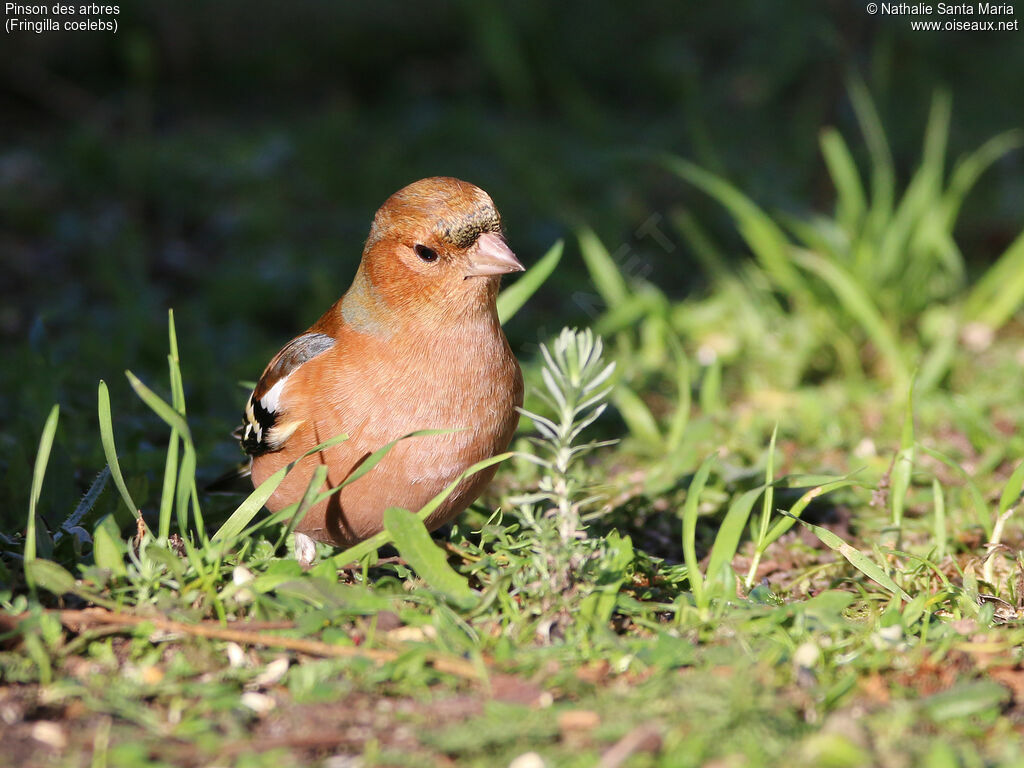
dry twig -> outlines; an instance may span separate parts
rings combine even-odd
[[[402,654],[398,651],[337,645],[304,638],[289,637],[248,629],[225,627],[218,622],[208,621],[189,623],[171,620],[160,616],[143,616],[94,608],[79,610],[62,610],[54,611],[64,626],[73,631],[80,632],[95,627],[119,627],[126,629],[148,623],[161,631],[262,647],[283,649],[314,656],[338,658],[365,658],[380,664],[396,660]],[[473,663],[460,658],[434,652],[426,652],[425,659],[438,671],[473,680],[481,680],[481,673]],[[294,626],[275,623],[274,628],[285,629]]]

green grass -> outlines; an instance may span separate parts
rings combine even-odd
[[[1005,251],[982,279],[968,287],[966,262],[954,238],[954,229],[966,196],[987,168],[1024,143],[1024,131],[1014,130],[996,136],[958,160],[947,180],[944,175],[952,105],[948,93],[936,93],[925,130],[921,160],[901,196],[897,194],[893,161],[879,118],[864,85],[855,78],[850,85],[851,99],[871,157],[869,196],[846,142],[838,131],[829,127],[821,133],[821,149],[837,197],[833,214],[802,218],[784,215],[773,218],[727,181],[683,159],[668,156],[664,162],[674,172],[721,203],[730,214],[771,289],[782,293],[796,316],[816,327],[817,345],[831,347],[846,376],[859,376],[865,364],[856,351],[871,347],[878,359],[869,365],[899,389],[908,387],[915,370],[917,388],[927,390],[937,386],[948,372],[956,338],[968,325],[982,326],[975,332],[990,333],[1008,322],[1024,298],[1024,285],[1018,278],[1024,232]],[[682,229],[697,249],[702,235],[691,220]]]
[[[710,444],[721,444],[682,486],[651,497],[608,481],[606,468],[624,460],[644,465],[643,453],[624,444],[587,443],[585,430],[601,413],[611,369],[594,338],[564,333],[544,357],[541,412],[528,414],[541,431],[504,474],[505,502],[496,513],[481,508],[460,520],[441,551],[415,517],[399,510],[388,512],[386,536],[400,555],[382,560],[365,547],[354,569],[349,554],[324,558],[306,573],[290,558],[273,526],[245,527],[259,510],[251,498],[210,538],[191,519],[178,551],[157,534],[126,541],[110,514],[95,523],[81,553],[52,560],[24,551],[24,582],[11,572],[4,613],[17,621],[16,645],[0,655],[8,695],[31,716],[10,732],[26,750],[33,743],[29,723],[55,718],[74,749],[56,749],[65,764],[127,765],[154,751],[170,764],[218,758],[244,766],[356,752],[371,764],[428,765],[444,754],[465,765],[488,765],[536,750],[554,765],[589,765],[610,748],[635,749],[630,764],[700,765],[714,758],[769,766],[784,758],[808,765],[872,765],[894,750],[912,764],[1014,764],[1019,644],[1016,544],[1022,536],[1010,513],[1024,485],[1024,464],[970,478],[977,491],[950,472],[968,459],[925,460],[934,453],[959,451],[914,422],[954,419],[953,391],[904,401],[903,429],[881,427],[874,437],[891,451],[860,457],[824,476],[799,473],[804,464],[822,465],[815,446],[793,446],[788,422],[821,393],[798,393],[770,429],[767,418],[717,420]],[[194,473],[169,472],[173,504],[156,501],[157,509],[206,515],[192,499]],[[138,394],[187,446],[182,412],[136,382]],[[750,460],[725,448],[740,432],[768,436]],[[863,415],[889,406],[885,390],[861,391],[851,406]],[[57,411],[46,427],[36,466],[42,483]],[[651,539],[648,530],[674,518],[674,541]],[[79,610],[89,603],[111,611],[102,623]],[[986,537],[1011,543],[984,560]],[[110,401],[100,387],[101,423],[110,417]],[[1013,344],[1008,339],[987,351],[999,360]],[[979,361],[963,353],[956,363],[977,372]],[[111,461],[117,486],[131,483]],[[344,725],[354,717],[361,730],[349,737]],[[90,763],[77,762],[76,748],[88,751]],[[352,700],[370,714],[351,714]]]
[[[317,480],[295,506],[270,517],[260,510],[283,471],[240,500],[204,495],[203,482],[234,458],[208,403],[211,354],[187,312],[170,313],[158,355],[131,313],[109,337],[114,359],[145,374],[112,374],[35,424],[17,527],[0,537],[0,703],[5,750],[16,763],[78,766],[339,764],[338,756],[359,756],[363,765],[505,765],[531,751],[550,765],[800,765],[1021,765],[1024,533],[1015,514],[1024,485],[1024,403],[1020,399],[1019,235],[985,274],[970,276],[954,236],[961,203],[983,170],[1019,141],[1015,133],[997,137],[943,173],[952,108],[940,92],[927,122],[920,167],[900,190],[884,130],[861,84],[849,88],[870,161],[865,183],[847,141],[830,127],[821,132],[821,153],[836,195],[834,212],[797,217],[769,213],[722,175],[676,157],[668,167],[722,205],[736,223],[743,253],[732,254],[686,210],[671,218],[711,281],[706,295],[679,300],[625,268],[593,230],[581,225],[500,296],[503,322],[532,304],[570,259],[580,258],[601,304],[590,329],[554,334],[523,360],[529,390],[520,431],[488,495],[435,540],[420,522],[444,497],[419,510],[387,510],[383,534],[343,553],[322,546],[308,571],[293,559],[288,540],[294,522],[316,499]],[[521,99],[531,98],[515,61],[500,59],[502,86]],[[392,446],[384,446],[360,467],[367,474]],[[982,327],[985,343],[956,343]]]

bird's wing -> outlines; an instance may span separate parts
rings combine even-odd
[[[299,336],[284,346],[267,367],[248,400],[245,410],[243,423],[235,433],[246,453],[255,456],[279,450],[302,421],[282,419],[283,410],[280,404],[282,392],[292,374],[304,364],[331,348],[336,342],[332,336],[322,333],[310,332]]]

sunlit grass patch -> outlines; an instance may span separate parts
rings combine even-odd
[[[171,320],[163,375],[113,376],[83,395],[98,421],[87,425],[61,403],[33,438],[24,526],[0,536],[0,672],[13,743],[31,745],[36,722],[71,722],[65,755],[91,753],[94,764],[135,765],[157,751],[166,762],[266,765],[358,754],[365,764],[505,764],[531,750],[551,765],[593,765],[611,751],[629,752],[632,764],[875,765],[893,756],[909,765],[1009,764],[1020,757],[1022,606],[1020,498],[1024,476],[1017,307],[1016,244],[975,283],[958,266],[953,229],[960,201],[982,169],[1016,144],[1015,133],[996,138],[945,174],[943,156],[951,108],[938,96],[928,126],[921,168],[899,196],[873,109],[852,87],[872,163],[865,183],[839,133],[827,129],[820,145],[838,195],[834,213],[795,220],[766,213],[727,181],[686,163],[676,169],[731,211],[754,258],[729,272],[704,227],[685,211],[673,219],[713,276],[707,295],[679,299],[619,265],[592,229],[553,247],[498,302],[506,320],[578,251],[601,303],[592,328],[538,339],[535,358],[523,360],[530,391],[516,450],[503,456],[494,492],[435,539],[419,521],[432,510],[388,510],[383,534],[344,553],[322,547],[308,570],[291,555],[289,522],[318,498],[319,477],[296,506],[271,516],[260,509],[281,474],[239,500],[204,496],[200,477],[220,471],[224,452],[202,436],[223,428],[194,402],[185,333]],[[75,504],[59,435],[81,429],[103,458],[80,485],[88,491]],[[383,446],[350,482],[368,482]],[[41,513],[47,503],[61,513],[55,525]],[[983,326],[982,344],[959,343]]]

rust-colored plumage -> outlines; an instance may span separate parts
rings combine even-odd
[[[266,368],[247,405],[241,444],[252,456],[252,479],[256,485],[313,447],[343,432],[350,439],[300,461],[269,500],[266,507],[275,512],[300,499],[317,464],[326,464],[328,488],[343,482],[365,457],[392,440],[422,429],[455,429],[461,431],[401,440],[375,469],[309,511],[295,530],[315,540],[346,547],[381,531],[383,510],[393,505],[415,511],[476,462],[501,452],[510,444],[524,393],[520,369],[499,326],[495,305],[501,274],[524,269],[503,240],[499,215],[486,192],[455,178],[430,178],[413,183],[391,196],[376,214],[357,273],[349,290],[306,332],[285,346]],[[483,490],[493,475],[493,469],[471,476],[426,522],[432,530],[462,512]]]

